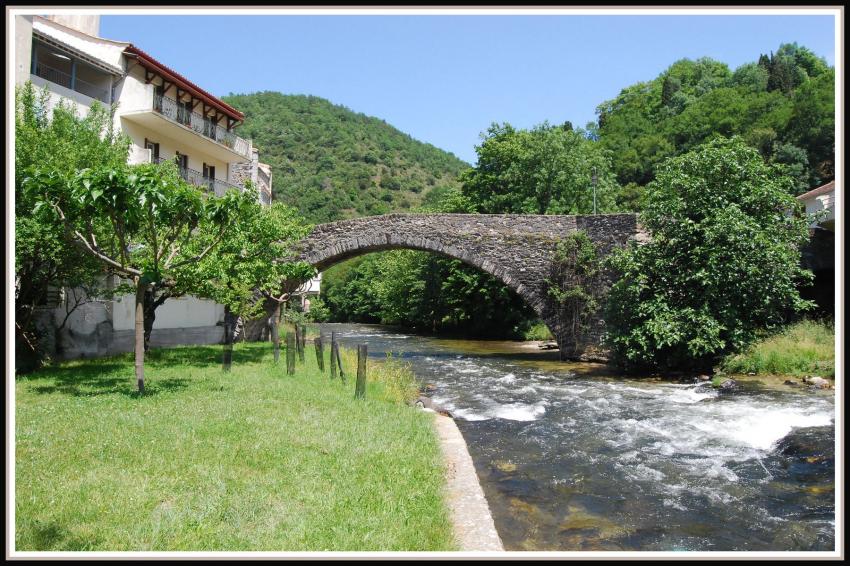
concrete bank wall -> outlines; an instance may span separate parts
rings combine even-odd
[[[505,551],[495,527],[486,498],[478,480],[472,459],[467,449],[466,443],[452,418],[435,414],[435,426],[440,442],[447,468],[447,499],[458,543],[461,551]]]

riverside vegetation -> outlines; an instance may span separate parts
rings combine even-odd
[[[285,364],[274,365],[269,344],[238,343],[231,373],[221,372],[221,348],[206,346],[153,350],[147,355],[150,384],[142,397],[131,387],[132,355],[70,362],[43,369],[16,380],[15,541],[16,550],[133,550],[400,551],[455,550],[451,525],[443,497],[443,466],[431,416],[404,404],[418,391],[410,370],[397,361],[369,363],[366,399],[355,400],[353,379],[344,384],[319,372],[311,344],[294,377],[285,375]],[[356,353],[343,350],[342,363],[350,373],[355,366]]]

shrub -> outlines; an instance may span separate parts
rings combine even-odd
[[[811,273],[800,267],[800,246],[808,240],[808,223],[792,194],[793,182],[738,138],[719,138],[677,158],[669,159],[659,168],[657,179],[647,187],[647,203],[640,222],[651,234],[651,241],[643,245],[634,244],[609,256],[610,264],[621,277],[611,288],[607,308],[607,340],[616,361],[629,369],[708,368],[723,355],[741,350],[754,340],[759,330],[770,330],[784,325],[799,312],[812,308],[812,302],[801,299],[797,285],[812,279]]]

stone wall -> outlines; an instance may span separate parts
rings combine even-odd
[[[632,239],[644,237],[638,226],[636,214],[624,214],[581,216],[531,215],[421,214],[390,214],[318,225],[298,248],[299,257],[322,270],[348,258],[377,251],[406,248],[433,252],[458,259],[494,276],[520,295],[536,312],[557,338],[562,358],[583,359],[605,359],[606,355],[601,343],[604,326],[600,311],[594,316],[589,330],[583,336],[574,336],[560,319],[559,308],[549,296],[547,280],[552,272],[555,248],[560,239],[579,230],[584,230],[596,244],[601,257]],[[600,293],[603,298],[611,282],[611,274],[603,274]]]

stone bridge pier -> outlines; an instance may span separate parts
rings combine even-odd
[[[558,342],[562,359],[605,360],[607,355],[601,345],[604,322],[600,310],[593,316],[588,329],[577,336],[562,318],[560,306],[550,297],[547,280],[553,275],[555,249],[559,240],[579,230],[584,230],[597,246],[598,253],[603,256],[640,234],[636,214],[618,214],[583,216],[532,215],[423,214],[389,214],[317,225],[308,237],[301,241],[298,247],[298,259],[309,262],[321,271],[337,263],[359,255],[393,249],[410,249],[427,251],[458,259],[497,278],[526,301],[550,329]],[[600,282],[602,297],[611,283],[610,275],[604,274]]]

